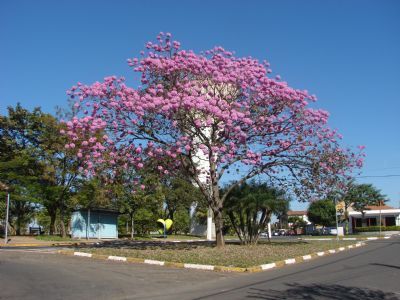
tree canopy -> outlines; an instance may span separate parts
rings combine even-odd
[[[335,205],[333,201],[329,199],[325,199],[323,200],[318,200],[311,203],[308,209],[308,210],[307,214],[310,221],[318,225],[327,226],[332,226],[335,224],[336,216],[335,217],[336,210]]]
[[[250,57],[235,57],[233,53],[218,46],[199,55],[190,50],[181,50],[179,42],[173,41],[170,34],[159,33],[156,43],[149,42],[139,58],[128,59],[128,63],[141,77],[141,86],[134,88],[126,86],[125,79],[112,76],[91,85],[77,84],[68,93],[75,102],[75,116],[66,123],[68,129],[64,132],[69,139],[66,148],[77,149],[77,155],[85,160],[84,174],[94,174],[108,166],[107,174],[114,177],[120,170],[114,166],[143,168],[146,158],[159,159],[158,171],[162,174],[167,175],[177,169],[184,168],[187,175],[197,184],[214,213],[218,246],[224,245],[222,233],[222,208],[227,196],[232,189],[258,174],[263,174],[286,188],[290,188],[300,197],[307,199],[328,189],[338,176],[345,176],[356,166],[362,166],[362,156],[340,146],[339,141],[342,136],[327,126],[328,112],[312,108],[307,103],[315,101],[316,97],[303,90],[292,88],[278,77],[271,78],[269,64]],[[234,173],[238,168],[243,172],[224,194],[220,195],[220,182],[229,173]],[[166,166],[165,157],[171,158]]]
[[[241,185],[237,186],[229,193],[225,203],[225,210],[240,241],[245,244],[254,244],[258,241],[260,233],[265,230],[268,223],[271,219],[272,214],[276,214],[279,215],[287,212],[289,205],[289,199],[283,190],[271,187],[264,183],[257,183],[253,181],[249,183],[242,183]]]

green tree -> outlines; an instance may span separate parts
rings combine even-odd
[[[349,190],[343,198],[347,203],[350,203],[354,210],[358,211],[363,213],[367,208],[367,206],[376,205],[383,205],[383,203],[387,201],[386,196],[382,194],[380,190],[375,187],[371,184],[352,184],[349,189]]]
[[[307,224],[308,223],[304,221],[304,219],[298,216],[289,216],[288,219],[288,223],[291,223],[294,230],[295,229],[300,228],[304,228]]]
[[[203,196],[198,188],[193,185],[194,184],[182,176],[175,176],[163,181],[163,191],[165,199],[165,217],[169,218],[174,221],[174,216],[175,212],[184,210],[189,211],[192,204],[194,203],[205,202]]]
[[[17,235],[20,235],[22,230],[34,212],[38,200],[33,193],[40,184],[39,180],[44,171],[44,164],[39,158],[38,144],[40,140],[40,135],[43,127],[42,122],[44,115],[39,108],[35,108],[32,112],[22,108],[18,103],[15,108],[8,107],[8,116],[0,116],[0,181],[8,186],[11,195],[10,212],[10,225],[14,228]],[[0,198],[5,200],[6,194],[4,191],[0,192]]]
[[[190,217],[189,210],[187,209],[183,209],[181,208],[176,211],[174,215],[172,230],[175,234],[188,234],[190,231]]]
[[[258,184],[253,181],[249,183],[243,183],[231,191],[226,199],[225,210],[238,237],[243,244],[256,244],[258,241],[260,233],[264,230],[271,218],[272,214],[280,214],[288,209],[289,200],[284,191],[270,187],[266,184]]]
[[[65,224],[68,218],[69,201],[71,196],[76,189],[79,177],[79,160],[73,152],[65,150],[66,137],[59,134],[64,126],[52,115],[42,112],[40,108],[34,108],[31,112],[17,104],[15,108],[8,107],[8,116],[0,116],[0,180],[12,187],[14,191],[13,200],[33,202],[38,202],[45,207],[50,218],[49,233],[54,234],[56,217],[60,214],[61,235],[66,236]],[[15,205],[17,217],[23,219],[28,212],[27,208],[32,207],[32,204],[21,205]]]
[[[318,225],[322,225],[323,227],[330,226],[334,225],[336,220],[335,213],[336,209],[333,201],[328,199],[323,199],[325,200],[319,200],[311,203],[309,207],[308,212],[307,214],[310,221]]]
[[[363,221],[364,223],[365,217],[365,211],[368,210],[368,206],[379,205],[383,205],[387,201],[386,196],[382,194],[380,190],[375,187],[371,184],[358,184],[352,183],[348,191],[343,198],[345,202],[350,203],[351,207],[356,211],[361,212]]]
[[[116,204],[122,214],[124,214],[129,218],[131,238],[133,238],[136,230],[140,234],[148,233],[152,228],[156,229],[156,220],[163,216],[163,203],[165,198],[162,185],[158,176],[148,166],[142,171],[143,185],[138,185],[138,174],[130,169],[126,169],[113,183],[111,187],[115,195],[117,203]]]

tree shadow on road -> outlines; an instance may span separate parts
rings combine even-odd
[[[309,300],[320,299],[352,300],[357,300],[361,299],[370,300],[399,300],[400,298],[393,293],[388,293],[378,290],[373,290],[365,288],[353,287],[337,285],[316,284],[306,285],[295,284],[287,284],[288,289],[282,290],[250,288],[246,298],[257,299],[265,299],[272,300],[293,299],[298,300],[305,299]]]

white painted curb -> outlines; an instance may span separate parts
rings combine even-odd
[[[90,253],[78,252],[74,252],[75,257],[76,256],[87,257],[92,257],[92,254]]]
[[[108,256],[108,260],[121,261],[127,261],[127,258],[126,257],[114,256]]]
[[[341,240],[357,240],[357,238],[344,238]]]
[[[209,270],[213,271],[216,267],[212,265],[190,264],[188,263],[184,264],[184,268],[195,269],[205,270]],[[341,247],[336,250],[332,249],[315,253],[319,256],[323,256],[328,253],[335,253],[338,251],[343,251],[347,248]],[[144,263],[148,264],[164,266],[166,262],[162,261],[148,259],[144,259]],[[262,270],[266,270],[271,269],[277,267],[276,263],[271,263],[267,264],[259,265]],[[127,258],[118,256],[108,256],[108,260],[121,261],[127,262]],[[92,253],[78,252],[74,252],[74,256],[92,257]],[[359,247],[367,244],[364,242],[359,242],[353,245],[349,245],[346,247],[352,249],[350,248]],[[284,263],[287,265],[296,263],[296,259],[294,258],[284,260]],[[312,259],[312,255],[302,255],[303,261]],[[390,238],[388,236],[384,238]]]
[[[164,261],[160,261],[154,260],[146,259],[145,258],[144,263],[148,264],[157,265],[164,266],[165,262]]]
[[[367,240],[376,240],[379,238],[375,237],[367,237]]]
[[[296,261],[293,257],[292,259],[287,259],[285,260],[285,264],[292,264],[296,263]]]
[[[389,236],[385,236],[384,239],[389,239],[391,237]]]
[[[184,268],[196,269],[207,270],[214,270],[214,266],[212,265],[208,265],[192,264],[184,264]]]
[[[264,270],[271,269],[276,267],[276,263],[268,263],[270,264],[266,264],[260,265],[261,269]]]

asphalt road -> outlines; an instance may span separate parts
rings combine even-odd
[[[64,256],[52,253],[53,249],[23,250],[0,250],[0,299],[207,299],[372,299],[400,299],[400,237],[385,240],[373,241],[362,247],[303,263],[265,272],[251,274],[223,273],[170,268],[139,264],[131,264]]]

